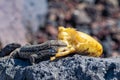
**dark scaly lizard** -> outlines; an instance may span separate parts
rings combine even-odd
[[[29,45],[23,46],[19,48],[18,48],[11,53],[10,54],[8,60],[9,62],[10,58],[16,58],[17,57],[25,59],[29,59],[32,65],[33,64],[34,64],[36,59],[39,59],[46,56],[50,56],[55,55],[55,54],[57,51],[59,47],[66,47],[67,45],[63,42],[60,40],[50,40],[41,44],[33,45]]]

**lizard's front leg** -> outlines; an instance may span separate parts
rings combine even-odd
[[[20,48],[15,49],[13,52],[10,53],[9,57],[11,58],[15,58],[19,56],[20,52]]]
[[[30,58],[30,62],[33,66],[35,64],[35,60],[38,59],[40,59],[48,57],[55,55],[55,52],[57,52],[53,49],[45,49],[47,50],[42,50],[34,54],[30,55],[29,60]]]
[[[34,65],[35,63],[36,58],[37,60],[38,55],[37,54],[34,54],[30,55],[29,59],[31,64]]]

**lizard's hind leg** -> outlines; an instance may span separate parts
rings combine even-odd
[[[17,48],[19,49],[16,49],[12,52],[11,52],[9,56],[10,58],[14,58],[19,57],[19,52],[20,54],[19,50],[21,49]]]
[[[20,48],[16,49],[12,52],[11,52],[9,56],[8,57],[7,62],[8,64],[11,58],[15,58],[18,57],[19,49]]]

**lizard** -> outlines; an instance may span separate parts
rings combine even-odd
[[[55,55],[55,54],[57,51],[59,47],[66,47],[67,45],[67,44],[60,40],[50,40],[43,43],[34,45],[26,45],[16,49],[12,52],[11,52],[9,56],[8,61],[12,58],[16,58],[19,57],[17,58],[29,59],[31,64],[35,64],[35,60],[37,59],[41,59],[43,57]]]

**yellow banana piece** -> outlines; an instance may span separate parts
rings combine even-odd
[[[101,56],[103,51],[102,45],[95,39],[87,34],[76,30],[77,29],[71,28],[65,28],[61,26],[60,26],[58,30],[58,40],[61,40],[67,44],[67,47],[63,47],[58,49],[58,51],[55,56],[51,57],[50,61],[51,59],[51,61],[57,58],[69,55],[69,54],[78,53],[78,54],[90,56],[97,57]]]

